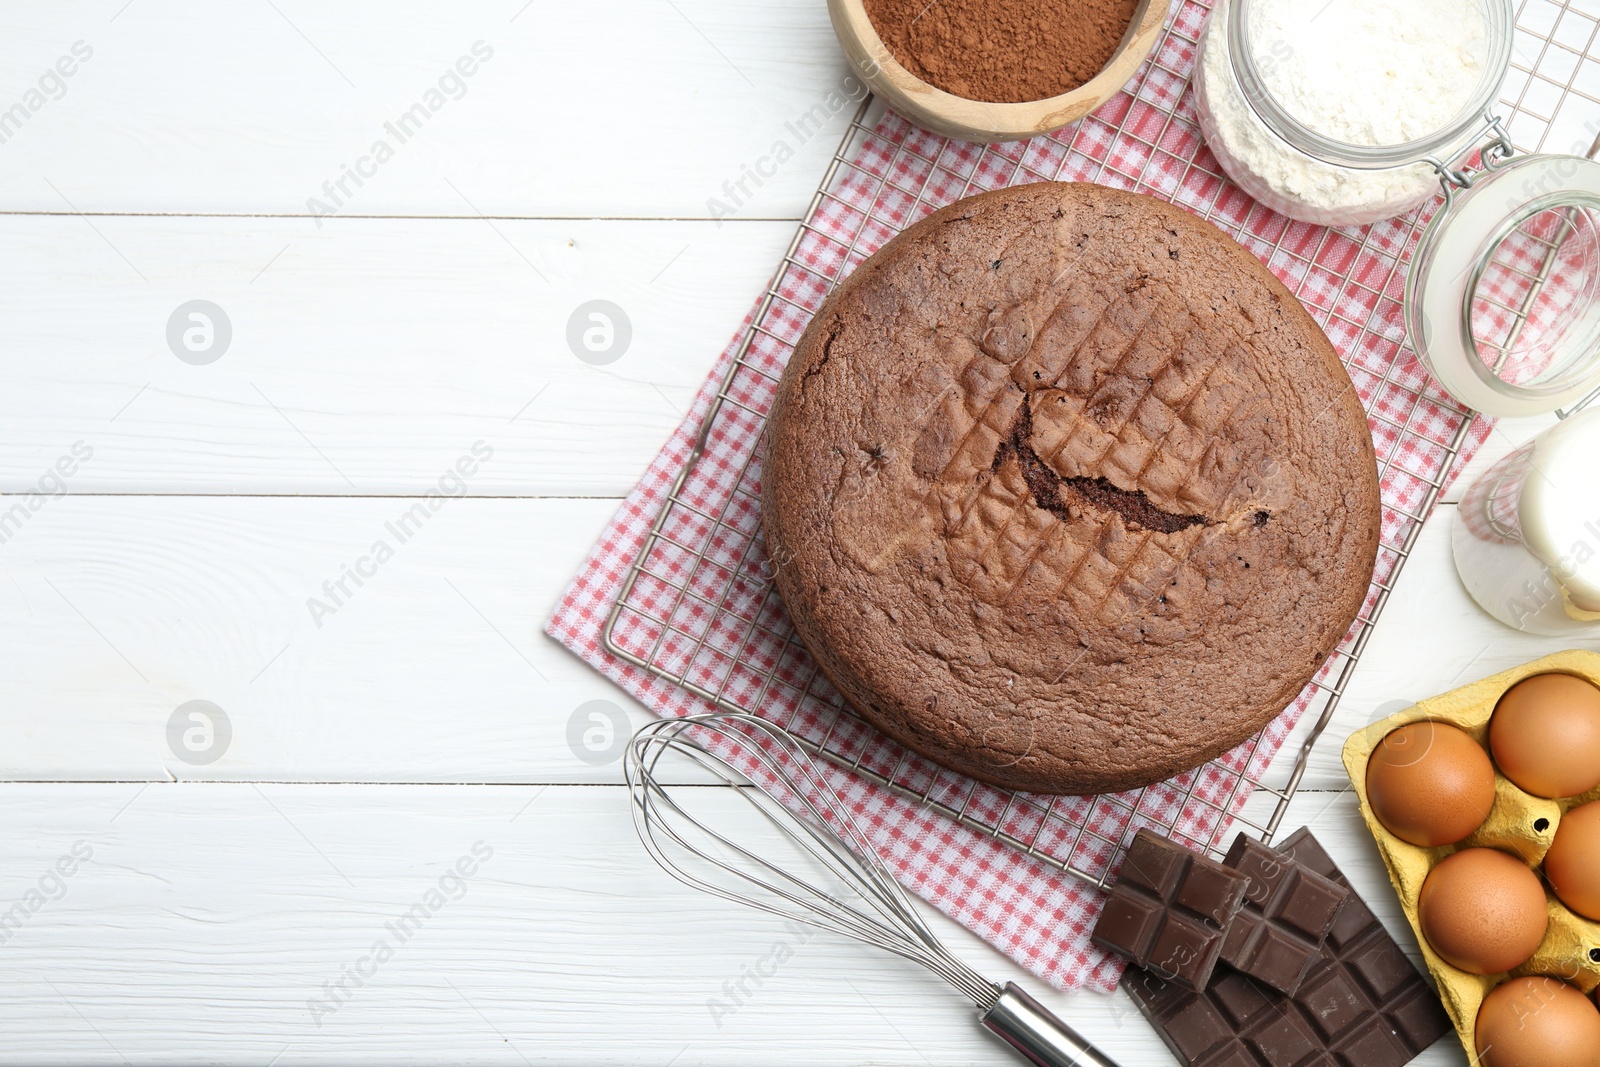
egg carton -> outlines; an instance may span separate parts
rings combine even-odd
[[[1489,815],[1471,836],[1453,845],[1424,847],[1408,843],[1387,830],[1373,811],[1366,788],[1367,764],[1377,746],[1392,730],[1423,719],[1450,724],[1463,730],[1488,751],[1488,723],[1501,696],[1516,683],[1532,675],[1560,672],[1578,676],[1600,687],[1600,654],[1574,649],[1556,653],[1418,703],[1348,737],[1342,759],[1360,802],[1360,813],[1372,833],[1441,998],[1470,1062],[1478,1062],[1473,1033],[1480,1007],[1490,991],[1509,979],[1529,975],[1560,977],[1591,996],[1600,986],[1600,925],[1571,912],[1544,883],[1549,923],[1544,939],[1532,957],[1513,970],[1490,975],[1475,975],[1451,965],[1435,952],[1424,935],[1418,913],[1419,894],[1429,873],[1450,854],[1472,847],[1490,847],[1519,856],[1538,871],[1566,811],[1600,798],[1600,786],[1576,797],[1548,799],[1525,793],[1495,768],[1495,798]]]

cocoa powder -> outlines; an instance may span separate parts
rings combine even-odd
[[[898,61],[917,77],[959,97],[986,102],[1022,102],[1049,98],[1081,86],[1098,74],[1113,55],[1132,19],[1136,0],[863,0],[870,22]]]

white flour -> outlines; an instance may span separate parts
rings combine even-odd
[[[1479,83],[1487,53],[1487,24],[1476,2],[1464,0],[1252,0],[1250,31],[1264,83],[1283,108],[1306,126],[1333,139],[1361,145],[1397,144],[1430,134],[1448,125],[1467,103]],[[1362,171],[1326,165],[1300,153],[1271,132],[1247,104],[1231,71],[1226,36],[1227,0],[1218,0],[1205,34],[1198,85],[1201,120],[1211,147],[1231,176],[1268,206],[1296,217],[1325,224],[1359,224],[1393,216],[1423,201],[1437,189],[1437,177],[1429,165],[1417,165],[1381,171]]]

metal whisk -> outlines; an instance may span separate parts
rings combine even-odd
[[[745,713],[715,713],[653,722],[632,736],[624,761],[634,819],[641,841],[658,864],[685,884],[793,921],[840,933],[919,963],[964,994],[979,1010],[981,1023],[1037,1067],[1117,1067],[1114,1063],[1013,983],[996,986],[949,952],[930,931],[851,816],[849,810],[795,738],[782,728]],[[657,777],[664,756],[675,756],[677,773],[697,767],[751,806],[693,802],[727,798],[726,791],[672,786]],[[748,776],[708,746],[716,738],[720,748],[754,760],[759,770]]]

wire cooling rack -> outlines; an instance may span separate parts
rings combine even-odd
[[[1433,207],[1364,229],[1332,230],[1292,223],[1262,208],[1230,184],[1202,145],[1187,86],[1206,9],[1194,0],[1179,0],[1149,60],[1124,93],[1069,130],[1014,144],[980,146],[937,137],[865,100],[855,112],[770,286],[741,338],[687,463],[629,570],[602,632],[608,651],[724,709],[752,712],[788,728],[808,751],[1089,883],[1105,886],[1124,843],[1139,825],[1152,825],[1215,853],[1233,824],[1270,841],[1302,779],[1310,752],[1332,717],[1405,561],[1464,444],[1473,439],[1474,414],[1447,398],[1422,371],[1405,342],[1400,305],[1408,256]],[[1182,776],[1128,793],[1090,797],[1046,797],[997,789],[938,767],[873,730],[850,711],[801,646],[776,595],[759,530],[761,430],[783,367],[811,316],[839,280],[901,229],[939,207],[974,192],[1039,180],[1089,181],[1159,195],[1216,224],[1263,260],[1307,306],[1339,348],[1369,416],[1386,504],[1374,580],[1355,624],[1315,678],[1280,717],[1244,745]],[[1600,124],[1563,144],[1567,101],[1591,101],[1600,115],[1600,66],[1584,57],[1595,42],[1596,22],[1578,7],[1523,0],[1511,73],[1502,102],[1518,149],[1584,151]],[[1293,727],[1312,721],[1285,778],[1273,785],[1266,773]],[[1243,803],[1253,791],[1270,799],[1265,815]]]

